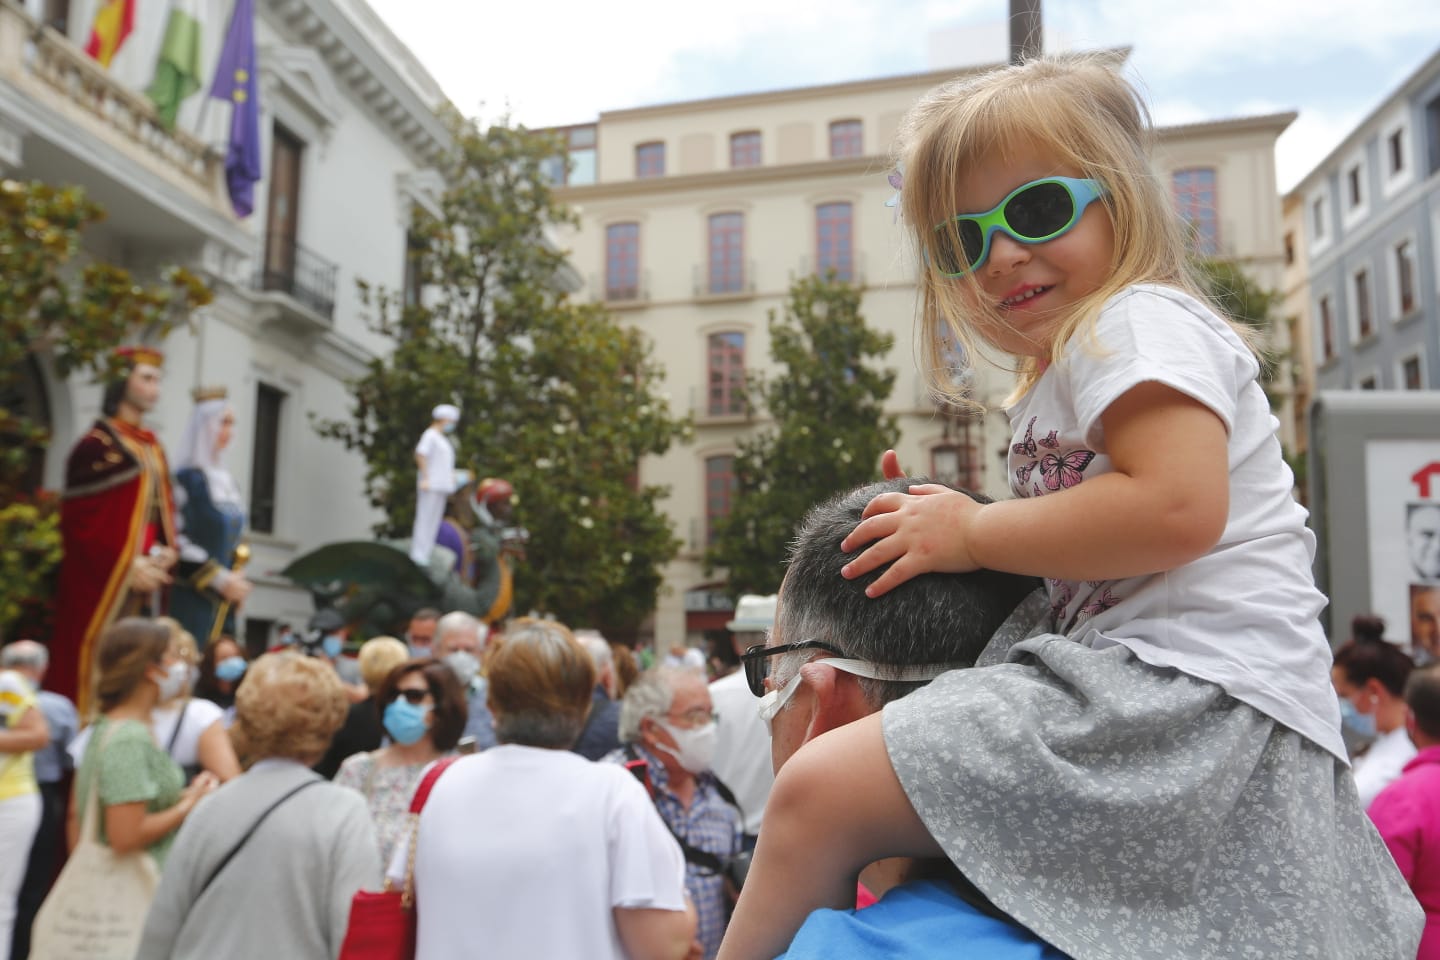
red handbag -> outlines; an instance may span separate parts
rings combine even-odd
[[[403,889],[378,892],[360,891],[354,895],[345,938],[340,951],[339,960],[414,960],[416,949],[417,916],[414,893],[414,872],[419,816],[435,784],[446,768],[458,758],[450,757],[439,761],[425,774],[417,788],[410,807],[407,844],[408,850]]]

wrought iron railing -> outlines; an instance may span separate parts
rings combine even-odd
[[[295,242],[287,235],[272,234],[267,239],[264,261],[255,280],[256,290],[281,292],[329,320],[333,319],[338,266]]]

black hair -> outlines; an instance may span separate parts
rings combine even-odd
[[[114,417],[118,415],[120,404],[124,399],[132,369],[125,369],[114,379],[107,381],[103,390],[101,408],[103,414],[107,417]]]
[[[1398,646],[1384,639],[1385,621],[1378,616],[1367,614],[1354,617],[1352,621],[1352,639],[1335,651],[1333,664],[1340,668],[1349,682],[1356,686],[1362,686],[1371,679],[1377,679],[1388,692],[1397,697],[1403,696],[1407,680],[1415,666],[1413,659]]]
[[[1407,679],[1404,692],[1405,701],[1415,717],[1416,726],[1426,737],[1440,742],[1440,664],[1433,664],[1426,667],[1414,670]]]
[[[880,493],[906,491],[911,484],[935,482],[921,478],[903,478],[869,484],[831,498],[812,509],[797,527],[776,622],[784,643],[816,638],[833,644],[850,657],[888,666],[932,664],[973,665],[1000,626],[1026,597],[1042,585],[1037,578],[988,570],[963,574],[931,573],[916,576],[878,598],[867,597],[864,591],[889,565],[850,581],[840,575],[840,569],[866,547],[844,553],[839,545],[856,526],[866,505]],[[861,688],[876,707],[910,692],[917,684],[864,680]],[[989,497],[961,490],[981,504],[990,502]]]

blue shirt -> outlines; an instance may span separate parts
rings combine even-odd
[[[1066,960],[1066,956],[1019,925],[984,914],[963,899],[944,882],[925,880],[911,882],[892,889],[877,903],[863,910],[818,910],[811,913],[780,960],[922,960],[929,958],[983,958],[987,960]]]
[[[79,726],[77,711],[73,703],[63,695],[42,689],[37,695],[37,703],[47,723],[50,733],[50,742],[43,748],[34,752],[33,757],[34,772],[37,784],[58,783],[67,771],[74,767],[67,748],[78,732]]]
[[[488,683],[485,678],[475,677],[467,694],[467,721],[462,735],[475,738],[477,752],[485,750],[497,745],[493,722],[493,717],[488,708]]]

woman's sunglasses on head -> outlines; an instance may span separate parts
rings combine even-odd
[[[988,258],[993,234],[1000,231],[1019,243],[1036,244],[1055,239],[1065,234],[1078,223],[1086,207],[1105,193],[1097,180],[1062,177],[1047,177],[1024,184],[1013,191],[991,210],[983,213],[958,215],[936,226],[933,248],[927,255],[936,271],[946,277],[961,277],[971,272]]]

